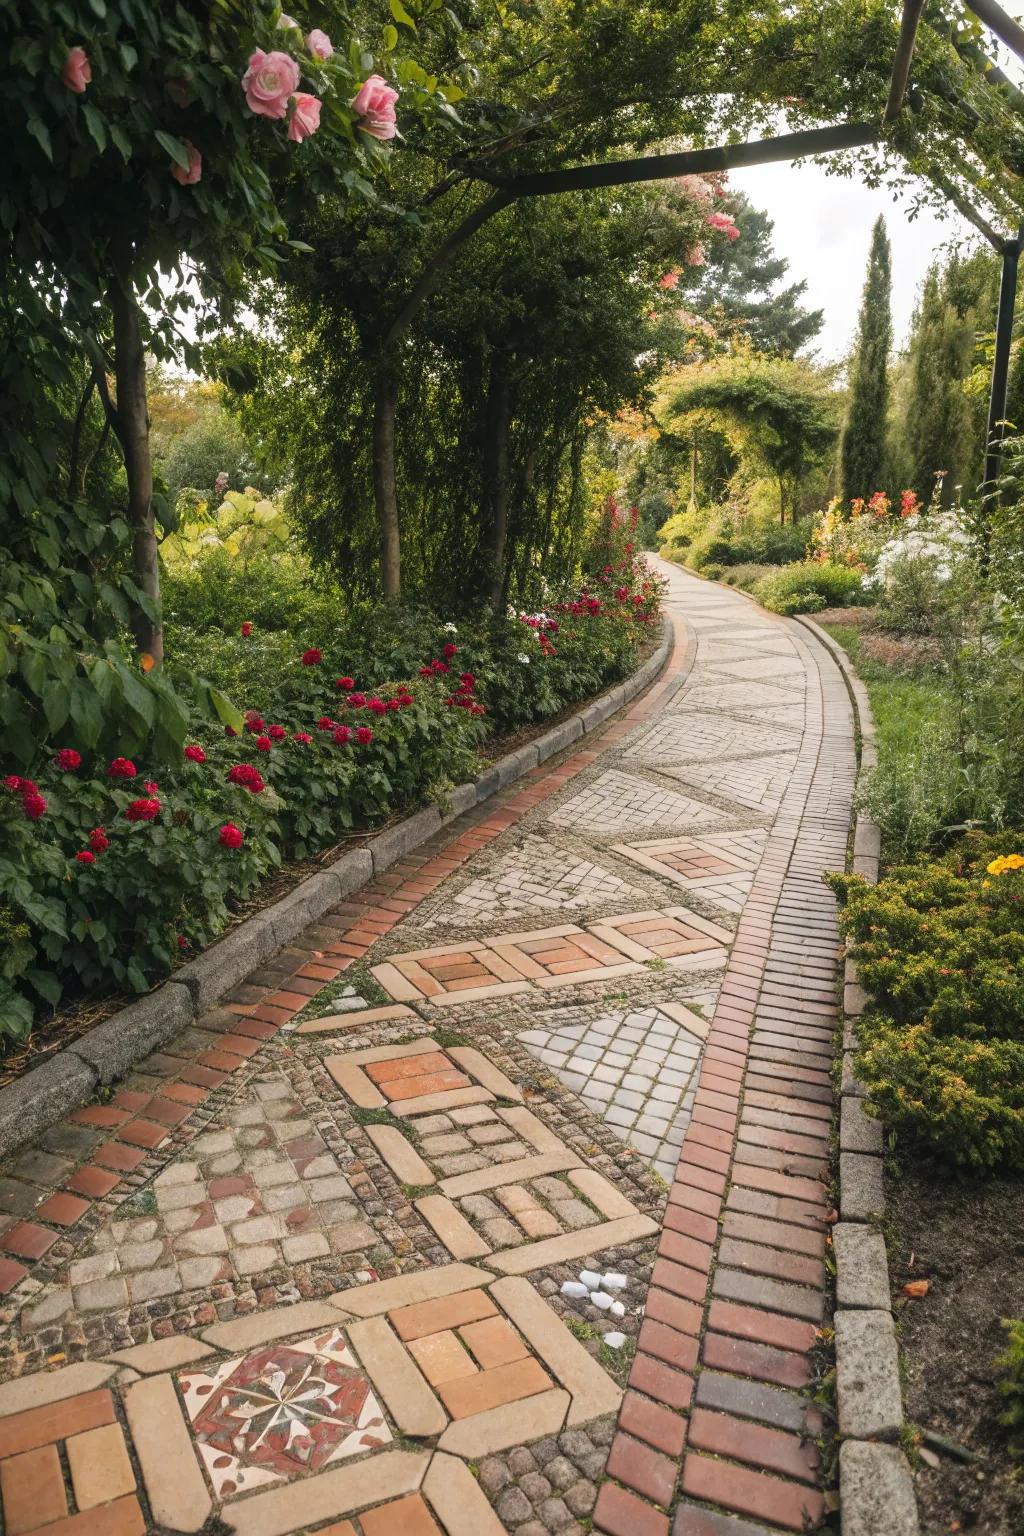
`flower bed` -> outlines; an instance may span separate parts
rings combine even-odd
[[[968,836],[947,855],[894,867],[874,888],[857,877],[832,876],[832,883],[844,903],[840,924],[872,1003],[858,1024],[857,1071],[884,1120],[908,1139],[931,1150],[942,1160],[983,1174],[1024,1171],[1024,855],[1016,851],[1021,841],[1006,833]]]
[[[183,956],[214,939],[235,907],[282,861],[329,847],[350,829],[377,824],[399,810],[442,797],[451,785],[473,776],[484,735],[544,718],[629,674],[658,614],[661,587],[630,554],[550,612],[455,627],[416,617],[419,665],[409,665],[409,624],[403,616],[390,621],[401,633],[397,654],[384,627],[355,650],[375,653],[364,673],[349,661],[343,635],[319,646],[271,645],[278,664],[268,671],[258,632],[246,622],[232,647],[252,647],[262,674],[258,705],[220,728],[194,719],[184,750],[146,759],[85,753],[69,742],[29,774],[8,776],[0,793],[0,935],[5,939],[0,985],[0,1035],[24,1036],[41,1004],[53,1007],[65,997],[117,989],[144,990]],[[386,656],[396,665],[398,681],[381,681]]]

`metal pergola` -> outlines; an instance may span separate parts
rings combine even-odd
[[[887,101],[881,120],[857,122],[800,131],[766,139],[505,177],[482,161],[466,161],[459,167],[465,174],[494,188],[491,195],[452,231],[395,316],[384,338],[385,346],[399,337],[438,281],[440,273],[464,243],[487,220],[519,199],[756,166],[867,147],[880,141],[887,125],[895,122],[903,109],[925,0],[904,0]],[[1002,258],[990,394],[983,483],[990,486],[998,473],[1004,432],[1018,265],[1024,237],[1024,222],[1015,236],[1002,235],[945,177],[932,177],[954,208],[981,233]],[[1024,62],[1024,29],[993,0],[963,0],[966,5],[1016,57]],[[987,63],[984,78],[1019,95],[1004,73],[993,63]]]

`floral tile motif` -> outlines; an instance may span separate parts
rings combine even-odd
[[[277,1343],[221,1364],[214,1374],[187,1372],[178,1376],[197,1449],[218,1498],[322,1470],[326,1465],[392,1441],[382,1410],[340,1329],[334,1329],[299,1342]]]

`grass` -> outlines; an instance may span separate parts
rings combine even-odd
[[[867,689],[874,718],[878,750],[902,755],[909,751],[920,737],[925,727],[947,712],[949,696],[945,682],[934,668],[927,668],[914,675],[901,674],[868,655],[863,645],[861,633],[852,626],[824,623],[823,627],[849,655],[857,673]]]

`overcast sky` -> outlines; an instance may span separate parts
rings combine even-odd
[[[790,262],[789,280],[807,280],[807,305],[825,310],[825,324],[816,344],[821,359],[837,359],[846,356],[854,333],[864,280],[871,230],[877,215],[884,214],[892,247],[894,336],[898,347],[905,341],[918,288],[931,261],[957,241],[966,249],[982,239],[957,213],[942,219],[924,209],[910,223],[906,213],[913,199],[910,193],[894,201],[891,189],[870,190],[852,177],[829,175],[823,165],[806,163],[800,166],[769,165],[731,174],[729,182],[774,219],[776,250]],[[1022,66],[993,40],[992,56],[1016,79],[1021,80]],[[1002,0],[1004,10],[1019,19],[1024,15],[1024,0]]]

